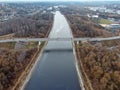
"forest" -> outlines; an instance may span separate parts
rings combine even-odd
[[[45,37],[47,32],[48,34],[52,26],[53,20],[53,14],[49,12],[43,13],[41,12],[34,15],[32,15],[16,18],[14,18],[14,19],[3,22],[0,22],[0,35],[14,34],[13,33],[16,35],[13,37]]]
[[[68,21],[72,31],[74,37],[92,37],[90,38],[95,37],[107,37],[114,36],[118,36],[119,32],[118,34],[118,31],[115,31],[115,33],[112,33],[111,30],[107,30],[107,29],[103,27],[98,23],[93,22],[93,20],[89,17],[86,15],[90,14],[88,15],[93,15],[97,13],[93,11],[91,11],[82,6],[76,6],[78,5],[72,7],[72,8],[69,6],[65,8],[62,8],[60,9],[61,11],[65,16],[67,20]]]
[[[112,36],[112,34],[108,31],[106,31],[103,27],[92,22],[86,17],[77,15],[66,15],[67,18],[70,23],[70,24],[74,37],[105,37]]]
[[[18,89],[23,83],[26,77],[29,73],[34,64],[37,59],[36,59],[40,53],[45,43],[46,42],[40,42],[38,46],[38,42],[24,42],[20,41],[18,42],[0,43],[0,90],[18,90]],[[16,15],[18,15],[18,16],[11,19],[0,22],[0,39],[11,38],[20,38],[24,37],[35,38],[44,38],[48,36],[50,31],[52,27],[53,21],[53,13],[50,12],[52,11],[47,11],[48,6],[43,7],[39,10],[39,6],[41,7],[40,5],[37,5],[38,7],[39,12],[30,14],[30,15],[25,14],[20,11],[16,11],[21,13]],[[16,4],[15,5],[15,9],[21,10]],[[24,4],[24,8],[30,8],[25,5]],[[36,8],[34,6],[34,4],[32,8]],[[29,9],[28,13],[30,11]],[[19,6],[22,7],[21,5]],[[30,5],[32,5],[31,3]],[[22,15],[23,14],[25,15]]]
[[[84,80],[84,81],[86,85],[86,90],[119,90],[120,88],[120,46],[119,44],[120,40],[115,40],[117,41],[112,41],[96,42],[81,42],[78,44],[76,44],[76,49],[80,70],[82,69]]]
[[[31,59],[37,50],[38,49],[34,48],[26,50],[16,50],[18,51],[11,49],[4,49],[0,48],[0,90],[11,90],[11,89],[15,84],[17,80],[21,74],[25,69],[31,60]]]

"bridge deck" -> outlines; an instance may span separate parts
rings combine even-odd
[[[102,38],[16,38],[6,39],[2,39],[1,38],[0,43],[7,42],[15,42],[22,41],[26,42],[33,41],[104,41],[113,40],[120,39],[120,36],[118,36],[114,37]]]

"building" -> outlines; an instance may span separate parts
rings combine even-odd
[[[111,29],[120,29],[120,24],[109,24],[111,25],[107,25],[106,28]]]

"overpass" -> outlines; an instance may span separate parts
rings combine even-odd
[[[4,39],[0,39],[0,43],[9,42],[17,42],[21,41],[26,42],[37,41],[41,41],[39,42],[44,41],[99,41],[97,42],[101,41],[105,41],[114,40],[120,39],[120,36],[116,36],[114,37],[100,38],[16,38]]]

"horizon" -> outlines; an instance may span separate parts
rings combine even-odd
[[[85,1],[79,0],[0,0],[0,2],[117,2],[115,1],[120,2],[119,0],[83,0]]]

